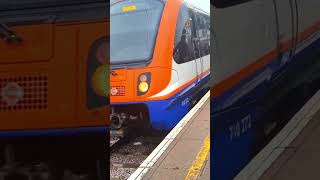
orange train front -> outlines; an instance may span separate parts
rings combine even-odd
[[[89,179],[105,180],[106,156],[105,148],[107,147],[106,139],[108,120],[107,115],[109,108],[109,78],[108,51],[109,41],[108,37],[109,25],[106,0],[76,0],[54,1],[50,0],[36,1],[0,1],[0,8],[0,158],[0,179],[6,179],[15,173],[14,179],[28,179],[36,173],[47,173],[45,179],[66,179],[61,177],[66,170],[70,170],[74,176],[81,174],[87,174]],[[8,159],[8,152],[12,158]],[[25,169],[22,173],[21,169]]]
[[[108,34],[109,25],[106,0],[68,0],[66,1],[10,1],[0,2],[0,120],[0,148],[1,158],[4,150],[10,147],[12,154],[21,157],[34,158],[34,162],[40,160],[35,158],[45,157],[57,160],[65,160],[57,168],[63,168],[65,164],[75,167],[75,161],[66,162],[69,157],[81,152],[84,164],[86,158],[99,161],[101,165],[106,161],[101,159],[105,149],[105,139],[108,125],[107,112],[109,108],[109,72],[107,47],[109,43]],[[0,159],[1,163],[0,168],[7,162]],[[97,162],[85,163],[89,166]],[[18,170],[14,165],[12,170]]]
[[[175,126],[183,116],[187,113],[197,100],[202,95],[208,90],[207,83],[209,79],[210,71],[210,56],[209,52],[210,46],[210,24],[209,13],[195,7],[180,0],[172,0],[168,1],[158,0],[135,0],[131,1],[125,0],[111,1],[110,18],[110,64],[111,68],[110,77],[111,123],[113,128],[119,128],[123,125],[133,123],[142,119],[147,119],[153,128],[161,130],[168,130]]]

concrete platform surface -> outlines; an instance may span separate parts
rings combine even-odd
[[[277,159],[278,160],[274,161],[267,171],[264,173],[260,179],[265,180],[284,180],[288,179],[293,180],[299,180],[304,179],[309,180],[316,179],[320,179],[320,111],[318,111],[312,119],[297,137],[291,142]]]
[[[145,180],[149,179],[156,180],[182,180],[197,179],[210,180],[210,101],[209,99],[205,101],[203,106],[198,108],[197,112],[184,127],[155,163],[148,171],[143,178]]]

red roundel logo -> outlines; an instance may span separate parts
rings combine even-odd
[[[11,82],[9,83],[8,83],[2,88],[0,93],[1,97],[1,100],[7,104],[9,106],[13,106],[17,104],[23,97],[24,96],[24,92],[23,88],[18,85],[17,83]]]

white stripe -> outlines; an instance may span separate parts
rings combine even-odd
[[[194,106],[170,132],[164,139],[154,150],[145,160],[139,167],[128,179],[129,180],[140,180],[157,161],[161,155],[165,152],[168,147],[177,136],[179,133],[192,118],[196,113],[204,104],[209,98],[210,96],[210,91],[203,97],[202,97],[200,101]]]
[[[209,70],[207,74],[210,74],[210,55],[207,55],[202,57],[203,61],[203,70],[200,69],[200,66],[198,66],[198,72],[197,74],[196,65],[196,61],[200,61],[200,58],[199,58],[195,60],[180,64],[176,63],[172,57],[172,65],[171,78],[166,88],[165,88],[158,93],[150,97],[151,98],[164,96],[173,92],[173,91],[189,82],[194,78],[196,78],[199,74]]]
[[[182,86],[196,77],[195,62],[193,61],[185,62],[187,63],[177,64],[172,58],[172,66],[171,79],[169,83],[166,88],[163,89],[163,90],[149,98],[160,97],[169,94],[178,88]]]
[[[295,114],[295,115],[279,133],[269,143],[260,153],[256,155],[253,159],[235,178],[235,180],[255,180],[260,178],[263,174],[272,164],[283,151],[284,151],[285,147],[289,145],[303,129],[312,118],[313,118],[320,108],[320,90]]]

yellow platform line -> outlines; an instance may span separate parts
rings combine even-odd
[[[189,169],[187,176],[186,175],[185,180],[193,180],[197,179],[205,163],[210,150],[210,135],[207,135],[200,150],[197,155],[195,160],[192,164],[192,165]]]

